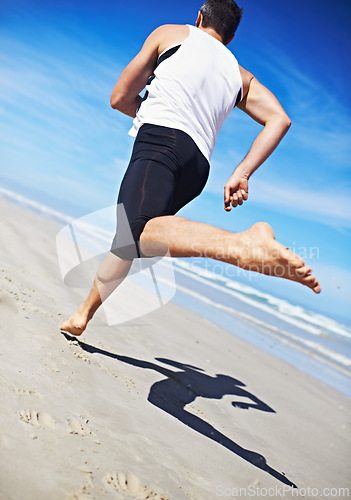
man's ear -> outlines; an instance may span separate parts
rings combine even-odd
[[[198,15],[195,26],[198,28],[199,27],[202,25],[203,16],[200,10],[198,13]]]

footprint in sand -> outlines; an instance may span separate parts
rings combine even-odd
[[[108,474],[103,478],[103,482],[115,490],[121,493],[126,497],[131,498],[135,498],[139,500],[144,500],[148,499],[153,500],[169,500],[168,497],[163,494],[158,493],[143,485],[141,483],[138,477],[134,474],[130,472],[126,474],[120,472],[118,473]]]
[[[68,420],[69,432],[71,434],[75,434],[83,436],[86,436],[93,435],[93,432],[85,425],[79,422],[75,418],[71,418]]]
[[[43,412],[38,412],[34,410],[22,410],[17,412],[19,419],[24,422],[32,425],[36,427],[46,428],[50,428],[52,429],[56,428],[56,423],[47,413]]]
[[[24,422],[32,425],[36,427],[45,428],[57,429],[57,424],[48,414],[44,412],[40,412],[33,410],[22,410],[17,412],[19,419]],[[82,436],[94,436],[93,432],[85,425],[74,418],[70,418],[68,421],[68,431],[70,434],[74,434]]]

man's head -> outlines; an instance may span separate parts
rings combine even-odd
[[[233,38],[242,17],[242,8],[239,8],[234,0],[206,0],[200,10],[200,14],[202,15],[201,24],[202,28],[213,28],[221,37],[224,44],[227,45]]]

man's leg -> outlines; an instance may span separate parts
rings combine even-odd
[[[109,252],[103,261],[100,265],[93,283],[92,288],[87,299],[83,302],[72,316],[60,326],[61,331],[67,332],[77,336],[81,335],[85,329],[88,323],[99,307],[106,299],[118,286],[124,279],[127,275],[133,261],[127,260],[123,260]]]
[[[274,240],[273,230],[267,224],[259,223],[242,233],[233,233],[207,224],[196,222],[174,215],[184,206],[200,194],[207,180],[209,165],[189,136],[181,131],[148,125],[143,125],[135,142],[131,160],[121,186],[118,201],[125,206],[127,218],[132,230],[134,241],[140,241],[141,251],[146,256],[163,256],[169,251],[172,257],[208,257],[233,264],[243,268],[300,282],[319,294],[321,288],[315,277],[310,274],[311,269],[305,266],[303,260]],[[61,329],[76,335],[80,335],[97,309],[105,299],[123,280],[128,273],[131,262],[110,253],[100,266],[91,291],[88,298],[69,319],[61,325]],[[174,160],[176,154],[178,161]]]
[[[84,330],[88,322],[106,297],[117,287],[128,273],[133,258],[137,257],[137,251],[130,246],[130,236],[137,243],[145,224],[149,219],[163,215],[174,213],[200,193],[206,181],[209,167],[208,162],[200,156],[200,163],[196,161],[198,156],[197,149],[191,138],[185,133],[164,127],[158,127],[145,124],[141,128],[134,144],[131,159],[120,187],[117,205],[117,231],[111,247],[111,251],[101,265],[98,272],[88,298],[69,319],[61,325],[60,329],[79,336]],[[175,161],[175,152],[186,158],[182,176],[179,167],[180,162]],[[175,197],[175,191],[178,186],[178,191]]]
[[[298,282],[312,289],[316,294],[322,290],[319,283],[311,273],[311,268],[306,266],[301,258],[275,240],[272,228],[267,223],[257,223],[247,230],[241,233],[234,233],[203,223],[193,221],[177,216],[164,216],[154,218],[147,222],[140,238],[141,253],[148,256],[164,256],[168,250],[172,257],[207,257],[232,264],[245,269]],[[93,287],[87,299],[70,319],[61,325],[61,329],[76,335],[80,335],[99,306],[115,289],[123,280],[130,270],[131,261],[125,261],[109,253],[101,265],[94,281]]]
[[[311,273],[311,268],[305,265],[301,258],[275,240],[272,228],[266,223],[261,222],[255,224],[247,230],[241,233],[234,233],[203,223],[193,221],[177,216],[156,217],[147,222],[141,235],[140,240],[141,251],[148,256],[164,255],[168,247],[170,255],[174,257],[207,257],[235,265],[241,268],[267,275],[280,277],[298,282],[310,288],[316,293],[320,293],[321,289],[319,282]]]

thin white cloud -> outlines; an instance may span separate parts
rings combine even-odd
[[[302,187],[297,184],[290,183],[285,182],[281,179],[272,178],[271,175],[269,180],[264,180],[260,177],[252,177],[249,182],[249,199],[250,203],[256,203],[278,212],[280,211],[302,219],[316,221],[339,228],[351,228],[351,188],[339,182],[335,182],[333,186],[334,197],[331,193],[329,185],[324,188],[312,186],[310,188]],[[206,186],[206,191],[222,198],[224,185],[231,174],[233,169],[228,162],[222,162],[217,160],[212,165],[212,169],[209,180]]]
[[[335,196],[332,195],[329,189],[321,191],[315,191],[313,188],[309,189],[304,189],[288,184],[267,182],[257,178],[252,184],[250,191],[250,198],[256,202],[261,204],[268,205],[272,208],[278,211],[283,208],[289,211],[293,215],[301,217],[308,220],[317,220],[325,224],[344,227],[351,228],[351,190],[348,190],[340,188],[335,190]]]
[[[52,38],[61,49],[53,57],[44,49],[27,45],[9,35],[0,35],[0,43],[7,50],[0,54],[0,63],[2,70],[0,77],[0,104],[2,111],[0,118],[0,142],[2,153],[2,165],[11,166],[7,173],[13,178],[17,177],[28,182],[34,182],[36,172],[41,174],[42,183],[45,179],[44,173],[50,172],[51,179],[46,179],[47,184],[53,186],[55,177],[61,173],[66,176],[88,175],[104,176],[116,155],[125,156],[130,152],[130,142],[126,136],[130,121],[109,107],[109,96],[115,82],[123,68],[117,62],[58,33],[51,32]]]
[[[284,90],[284,94],[282,104],[292,119],[293,125],[289,133],[289,139],[294,138],[296,148],[302,147],[308,149],[311,153],[322,154],[333,162],[333,168],[346,168],[350,166],[351,148],[351,132],[350,107],[345,96],[337,94],[326,81],[315,77],[312,68],[310,72],[302,70],[297,61],[291,58],[280,48],[265,41],[263,47],[257,46],[254,56],[255,64],[259,73],[261,69],[271,74],[271,81]]]

